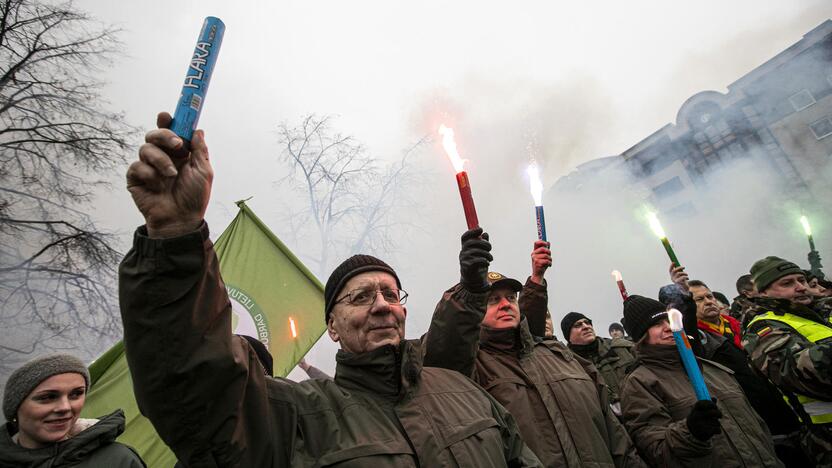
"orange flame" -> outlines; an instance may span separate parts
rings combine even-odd
[[[297,338],[297,331],[294,319],[291,317],[289,317],[289,322],[292,338]]]
[[[458,152],[454,137],[454,130],[441,124],[437,132],[442,136],[442,144],[444,149],[456,172],[459,173],[464,171],[464,167],[463,167],[465,160],[460,157]]]

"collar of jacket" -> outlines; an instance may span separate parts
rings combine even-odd
[[[768,297],[755,297],[752,300],[755,305],[752,310],[751,316],[748,320],[756,316],[770,311],[776,314],[781,315],[788,313],[821,323],[828,324],[823,318],[822,313],[817,311],[816,308],[820,309],[825,305],[823,302],[813,301],[809,306],[793,302],[787,299],[774,298]]]
[[[417,382],[421,369],[421,364],[418,358],[418,351],[412,342],[408,340],[403,340],[399,346],[387,345],[362,354],[354,354],[339,350],[336,355],[336,372],[334,380],[338,385],[347,389],[351,389],[393,398],[398,397],[412,385]]]
[[[535,341],[529,330],[527,320],[525,316],[521,315],[521,320],[517,327],[513,328],[499,329],[495,329],[484,326],[480,326],[480,332],[479,341],[481,347],[501,352],[512,353],[518,353],[521,357],[531,354]]]
[[[637,355],[640,362],[648,366],[652,366],[669,369],[681,369],[682,365],[678,350],[675,345],[656,345],[644,343],[640,343],[637,347]]]
[[[592,360],[591,357],[598,356],[601,352],[601,341],[602,341],[600,337],[596,337],[596,339],[589,343],[584,345],[580,345],[569,343],[567,347],[580,356]]]
[[[53,466],[74,465],[84,460],[94,451],[113,442],[124,431],[125,419],[122,409],[114,412],[101,418],[98,422],[72,437],[52,445],[37,449],[32,449],[21,447],[12,440],[11,425],[7,423],[5,427],[0,429],[0,466]]]

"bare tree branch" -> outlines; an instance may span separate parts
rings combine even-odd
[[[279,125],[278,134],[282,147],[281,160],[289,166],[290,173],[279,181],[281,189],[302,198],[300,204],[285,206],[283,223],[292,239],[303,239],[301,257],[314,262],[317,274],[322,277],[329,272],[331,260],[362,252],[377,255],[388,255],[394,251],[402,234],[399,229],[403,224],[396,220],[403,214],[395,208],[409,206],[407,192],[419,175],[411,160],[425,142],[425,137],[407,148],[400,159],[386,164],[368,154],[366,148],[351,136],[341,135],[332,128],[333,116],[319,117],[313,114],[304,117],[298,126],[291,127],[285,122]],[[313,245],[308,239],[318,239]]]
[[[0,327],[5,331],[0,346],[0,377],[21,360],[46,351],[70,349],[85,358],[97,354],[121,334],[115,298],[115,269],[121,255],[112,247],[112,237],[89,218],[90,202],[96,188],[107,187],[105,179],[126,165],[125,156],[136,129],[124,123],[122,114],[108,110],[109,104],[101,97],[101,72],[110,67],[121,48],[116,29],[103,25],[68,3],[58,4],[27,0],[0,0],[0,306]]]

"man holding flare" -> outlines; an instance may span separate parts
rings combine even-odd
[[[134,245],[120,266],[120,299],[128,361],[140,410],[152,421],[160,435],[186,466],[352,466],[403,467],[430,466],[542,466],[520,438],[514,418],[486,392],[456,372],[423,366],[420,340],[404,340],[407,296],[395,271],[385,262],[367,255],[356,255],[341,263],[330,276],[325,289],[327,333],[340,347],[334,380],[310,380],[300,383],[263,375],[254,352],[241,340],[231,339],[231,307],[203,217],[208,203],[213,174],[202,130],[195,133],[186,157],[177,156],[184,142],[168,129],[170,115],[160,113],[157,130],[150,131],[127,175],[128,188],[146,223],[135,234]],[[465,306],[466,301],[447,302],[446,307]],[[485,293],[479,293],[472,302],[485,301]]]
[[[547,242],[535,241],[532,257],[532,274],[524,286],[518,281],[487,270],[492,258],[488,235],[479,228],[463,233],[460,255],[461,282],[446,291],[434,314],[426,340],[425,364],[459,371],[481,385],[513,414],[527,443],[547,467],[615,466],[620,467],[644,466],[626,432],[610,409],[608,391],[599,374],[590,362],[578,357],[560,342],[543,338],[543,325],[536,332],[530,331],[532,321],[544,324],[548,298],[544,275],[552,260]],[[440,304],[459,299],[467,303],[452,310]]]

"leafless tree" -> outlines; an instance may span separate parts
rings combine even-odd
[[[415,227],[412,221],[418,208],[409,195],[423,175],[412,160],[425,141],[425,137],[407,148],[397,160],[387,163],[369,155],[365,147],[353,137],[340,134],[332,128],[333,116],[319,117],[313,114],[304,117],[299,125],[291,127],[286,123],[279,125],[279,137],[282,148],[281,159],[291,167],[290,173],[279,182],[284,191],[293,190],[300,202],[284,206],[284,225],[288,227],[293,238],[300,239],[300,255],[314,264],[314,269],[321,279],[330,270],[332,259],[340,259],[355,253],[388,254],[395,250],[398,240],[404,237],[408,229]]]
[[[69,3],[56,4],[27,0],[0,0],[0,307],[0,328],[4,329],[0,341],[0,375],[23,360],[48,350],[70,349],[77,352],[87,344],[96,343],[97,350],[78,353],[87,356],[110,344],[121,333],[117,306],[114,299],[115,269],[120,257],[107,233],[101,231],[89,217],[91,196],[115,170],[124,167],[128,138],[134,131],[118,113],[110,112],[100,93],[102,83],[97,77],[120,52],[117,31],[92,19]]]

